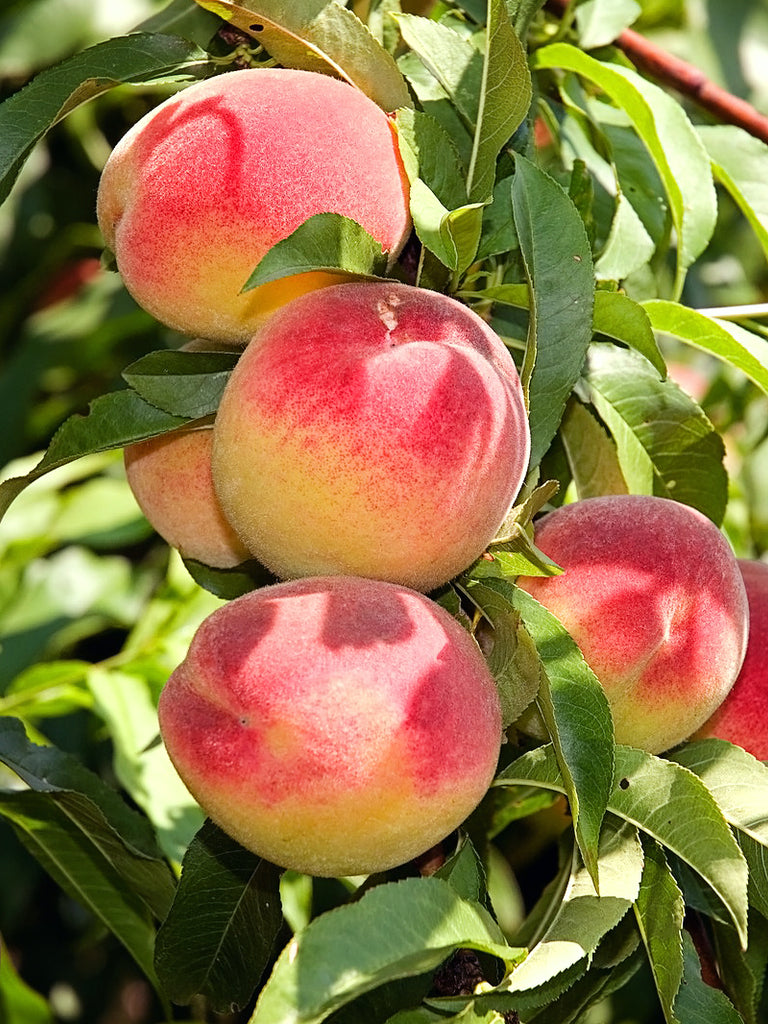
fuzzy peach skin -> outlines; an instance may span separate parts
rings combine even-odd
[[[747,598],[736,559],[724,536],[711,521],[692,508],[668,499],[646,496],[620,495],[581,500],[545,515],[535,526],[535,543],[565,571],[561,576],[545,578],[521,577],[516,582],[554,614],[571,633],[606,691],[612,710],[617,741],[658,754],[690,737],[723,701],[737,678],[746,650],[749,619]]]
[[[452,616],[421,594],[382,581],[336,576],[283,583],[248,593],[216,610],[198,629],[187,656],[165,685],[159,704],[160,733],[178,773],[206,813],[241,844],[278,865],[314,875],[331,876],[368,873],[391,868],[425,851],[456,828],[481,800],[494,776],[502,735],[499,699],[495,683],[474,640]]]
[[[184,333],[246,342],[266,315],[296,295],[344,279],[342,275],[318,272],[295,275],[239,294],[256,265],[268,249],[315,213],[334,212],[358,221],[391,254],[397,255],[410,230],[408,186],[391,120],[372,100],[350,85],[318,73],[283,69],[246,69],[223,74],[191,86],[168,99],[135,124],[118,143],[104,167],[98,192],[97,217],[106,245],[114,251],[123,282],[136,301],[160,321]]]
[[[225,517],[213,487],[211,460],[213,434],[212,423],[200,426],[186,427],[127,446],[123,454],[127,479],[136,500],[146,518],[161,537],[184,556],[218,568],[232,567],[248,559],[250,555]]]
[[[242,355],[223,394],[214,429],[213,471],[215,486],[226,514],[251,552],[280,578],[337,573],[376,577],[426,591],[451,578],[478,557],[495,534],[525,477],[529,452],[529,428],[517,369],[503,344],[479,316],[453,298],[394,282],[344,284],[305,295],[277,312]]]
[[[716,737],[739,745],[760,760],[768,761],[768,662],[766,653],[768,649],[768,563],[741,559],[739,565],[746,589],[750,612],[750,631],[746,655],[736,683],[721,705],[697,732],[695,738]]]

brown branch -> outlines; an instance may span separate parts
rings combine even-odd
[[[616,38],[614,45],[623,51],[636,67],[658,81],[672,88],[715,116],[719,121],[740,127],[753,136],[768,144],[768,118],[743,99],[733,95],[710,80],[700,69],[662,49],[635,31],[627,29]],[[556,13],[563,14],[569,6],[569,0],[547,0],[546,7]]]

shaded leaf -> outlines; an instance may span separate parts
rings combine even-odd
[[[242,847],[211,822],[206,821],[192,842],[183,860],[181,877],[171,909],[157,936],[155,962],[158,975],[170,997],[175,1003],[188,1004],[196,994],[204,994],[216,1011],[229,1012],[244,1007],[250,999],[269,961],[282,920],[279,892],[280,869]]]
[[[420,178],[446,209],[455,209],[467,203],[466,186],[459,156],[452,138],[438,120],[425,112],[407,108],[398,111],[396,119],[399,148],[407,174],[411,183]]]
[[[693,868],[718,896],[730,916],[745,947],[747,937],[747,865],[726,821],[710,792],[694,774],[677,764],[636,749],[619,745],[616,749],[615,784],[608,803],[608,810],[636,825]],[[565,793],[565,785],[559,770],[553,746],[546,745],[524,754],[499,774],[494,785],[540,785]]]
[[[615,444],[604,428],[585,406],[571,398],[560,426],[560,435],[571,470],[574,485],[579,500],[603,495],[629,493],[622,473]]]
[[[723,464],[724,448],[721,437],[696,403],[671,380],[660,380],[656,370],[636,351],[607,344],[594,344],[590,349],[584,374],[592,403],[616,442],[620,466],[630,492],[670,498],[698,509],[718,525],[722,522],[727,501],[727,474]]]
[[[221,395],[238,358],[238,353],[218,353],[171,351],[159,351],[150,353],[133,362],[124,370],[122,375],[127,384],[147,402],[159,409],[174,416],[195,419],[215,415]]]
[[[398,977],[414,976],[434,968],[456,948],[475,949],[499,957],[510,967],[520,960],[525,952],[508,946],[493,919],[479,904],[462,900],[446,881],[432,877],[410,879],[376,886],[355,902],[319,916],[284,949],[256,1005],[251,1024],[318,1024],[337,1008],[368,991]],[[373,931],[377,942],[369,942]]]
[[[684,969],[684,978],[675,1003],[675,1013],[678,1019],[686,1024],[743,1024],[743,1020],[724,992],[711,986],[702,980],[700,962],[690,935],[684,931],[683,936]]]
[[[667,1024],[679,1024],[673,1008],[675,998],[682,982],[683,974],[682,928],[685,909],[683,897],[670,870],[662,849],[654,840],[647,839],[644,845],[645,861],[641,886],[635,906],[635,915],[646,950],[651,970]]]
[[[50,128],[81,104],[122,83],[148,83],[167,80],[169,76],[198,77],[211,69],[208,54],[192,42],[172,36],[137,33],[99,43],[41,72],[25,87],[0,104],[0,203],[6,198],[32,148]]]

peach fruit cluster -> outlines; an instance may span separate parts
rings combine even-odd
[[[210,818],[248,847],[286,867],[316,874],[361,874],[393,867],[421,853],[453,831],[473,810],[493,779],[502,737],[500,701],[494,680],[472,635],[424,593],[446,582],[480,556],[507,515],[527,471],[530,437],[521,383],[506,346],[477,314],[450,297],[390,280],[346,282],[340,274],[302,273],[243,293],[244,284],[263,254],[316,212],[340,213],[357,221],[395,258],[410,230],[407,184],[391,119],[357,89],[322,75],[282,69],[230,72],[186,89],[157,107],[122,138],[104,169],[98,197],[98,220],[129,291],[155,318],[198,339],[186,346],[245,345],[213,423],[203,421],[125,449],[127,478],[148,521],[185,556],[224,569],[256,557],[283,581],[231,601],[204,622],[163,693],[159,708],[162,737],[179,773]]]

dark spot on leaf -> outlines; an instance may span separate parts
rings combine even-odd
[[[625,790],[630,787],[630,782],[626,777],[621,779],[619,785],[621,789]]]
[[[251,31],[258,32],[263,31],[264,27],[262,24],[252,24],[248,27]]]

